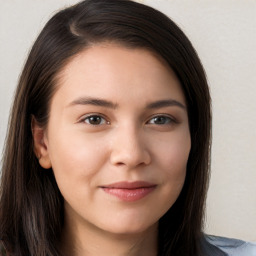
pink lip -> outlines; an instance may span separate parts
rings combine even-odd
[[[156,184],[154,184],[142,181],[138,181],[134,182],[121,182],[115,183],[101,187],[105,192],[118,198],[124,201],[126,201],[130,202],[139,200],[143,198],[151,192],[156,188]]]

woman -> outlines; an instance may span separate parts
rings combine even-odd
[[[210,99],[207,83],[202,65],[190,42],[179,28],[167,17],[152,8],[127,0],[87,0],[56,14],[46,25],[33,46],[21,76],[14,101],[3,161],[0,207],[0,237],[8,255],[153,255],[227,255],[213,243],[213,237],[207,237],[202,233],[205,199],[208,181],[211,118]]]

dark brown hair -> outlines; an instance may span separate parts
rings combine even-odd
[[[31,128],[31,119],[33,115],[42,126],[47,126],[50,101],[56,89],[56,79],[60,71],[68,61],[82,50],[94,44],[107,41],[119,43],[125,47],[134,48],[145,48],[156,53],[167,61],[180,80],[184,94],[186,98],[192,146],[187,166],[187,173],[183,190],[175,203],[159,221],[159,255],[186,256],[202,255],[202,229],[206,193],[208,185],[211,119],[210,98],[205,73],[196,52],[188,39],[172,20],[160,12],[150,7],[127,0],[85,0],[78,4],[59,12],[50,19],[38,37],[32,48],[19,81],[12,109],[3,158],[2,174],[0,196],[0,237],[11,255],[24,256],[55,256],[60,255],[57,249],[58,240],[62,231],[63,219],[63,199],[56,184],[52,170],[42,170],[33,151],[33,142]]]

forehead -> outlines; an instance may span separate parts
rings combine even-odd
[[[185,101],[181,88],[180,82],[173,71],[165,61],[158,55],[148,50],[139,48],[133,49],[114,44],[98,44],[82,51],[69,61],[60,73],[58,81],[58,89],[63,96],[76,97],[80,94],[93,94],[91,96],[95,96],[100,93],[102,97],[109,97],[121,95],[122,93],[132,98],[133,94],[143,95],[146,97],[163,97],[167,94],[171,94],[183,101]]]

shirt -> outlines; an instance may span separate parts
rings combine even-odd
[[[237,239],[233,239],[229,238],[214,236],[210,235],[206,235],[205,237],[208,242],[213,245],[220,249],[221,251],[225,252],[227,256],[256,256],[256,243],[254,242],[248,242]],[[211,255],[214,256],[214,254]]]
[[[256,243],[250,242],[246,242],[241,240],[215,236],[209,235],[205,235],[205,240],[213,246],[213,247],[210,246],[204,245],[204,248],[207,253],[207,256],[221,256],[225,254],[227,256],[256,256]],[[6,256],[4,248],[2,247],[0,242],[0,256]],[[213,248],[214,247],[217,248],[217,251]],[[218,253],[220,249],[221,253]]]

